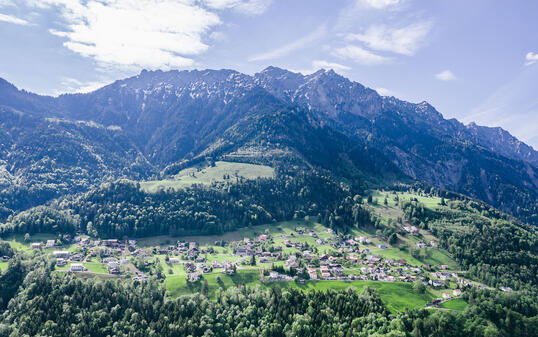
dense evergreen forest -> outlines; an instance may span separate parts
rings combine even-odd
[[[77,198],[67,198],[51,207],[39,207],[10,218],[1,231],[5,234],[12,232],[22,233],[55,232],[72,233],[76,230],[81,229],[95,236],[116,238],[126,236],[138,237],[163,234],[179,235],[220,233],[243,227],[290,219],[297,216],[325,214],[334,210],[345,198],[363,191],[358,187],[352,187],[340,183],[330,175],[319,172],[308,172],[291,175],[282,174],[276,179],[245,180],[241,183],[230,183],[219,186],[208,187],[197,185],[181,190],[165,190],[155,193],[147,193],[141,190],[138,184],[126,180],[105,184]]]
[[[25,261],[13,260],[2,276],[0,291],[6,311],[0,322],[0,336],[279,336],[475,336],[508,336],[529,337],[538,335],[538,306],[536,290],[527,290],[513,293],[485,290],[470,290],[466,298],[470,305],[464,312],[416,310],[391,315],[374,290],[366,288],[360,293],[352,289],[344,291],[320,291],[304,292],[297,290],[233,288],[218,294],[216,300],[210,300],[201,294],[180,297],[174,300],[167,299],[162,285],[155,281],[140,283],[136,281],[82,280],[72,275],[63,275],[51,272],[51,264],[41,257],[27,257]],[[14,295],[13,286],[22,285],[18,293]]]
[[[521,224],[485,204],[469,200],[455,200],[449,202],[450,209],[433,211],[426,208],[418,202],[407,202],[402,205],[407,218],[431,230],[433,234],[440,239],[442,244],[472,276],[485,282],[492,286],[508,285],[518,288],[525,286],[536,286],[538,282],[538,231],[533,227]]]

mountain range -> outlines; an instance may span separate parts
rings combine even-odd
[[[454,119],[446,119],[426,101],[417,104],[379,95],[376,91],[349,80],[331,70],[320,70],[310,75],[303,75],[272,66],[252,76],[231,70],[143,71],[137,76],[120,80],[88,94],[68,94],[57,97],[41,96],[19,89],[0,78],[0,219],[25,209],[45,203],[60,196],[84,191],[103,182],[124,178],[140,180],[167,176],[207,158],[262,163],[278,166],[292,165],[306,169],[322,168],[346,180],[360,179],[373,184],[420,181],[482,200],[531,224],[538,225],[538,152],[500,128],[479,126],[473,123],[465,125]]]

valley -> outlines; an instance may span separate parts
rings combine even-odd
[[[297,289],[302,291],[354,289],[359,292],[366,287],[376,289],[387,308],[394,313],[413,308],[435,308],[461,310],[467,303],[461,298],[469,288],[490,288],[482,283],[468,278],[465,271],[440,244],[439,239],[427,230],[419,228],[404,218],[404,212],[399,205],[407,200],[417,200],[430,209],[447,208],[439,197],[403,192],[374,190],[369,193],[365,201],[370,209],[388,226],[393,226],[395,235],[388,240],[382,232],[371,225],[338,232],[320,223],[317,217],[307,216],[303,219],[248,227],[216,235],[188,236],[162,236],[125,239],[98,239],[81,232],[73,236],[65,235],[61,238],[48,234],[35,234],[25,238],[19,235],[4,238],[15,250],[41,255],[54,260],[56,273],[72,273],[83,278],[115,278],[145,282],[154,279],[164,284],[167,298],[173,299],[179,296],[202,293],[213,299],[229,288],[241,286],[266,288]],[[231,168],[241,176],[246,173],[235,165],[217,162],[215,167],[220,171],[214,177],[229,174]],[[203,174],[196,170],[196,175],[213,174],[209,167]]]

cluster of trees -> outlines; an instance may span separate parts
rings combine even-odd
[[[197,185],[179,190],[167,189],[152,194],[141,190],[139,184],[125,180],[105,184],[79,197],[66,199],[51,206],[36,208],[13,217],[1,229],[1,235],[11,232],[26,233],[47,232],[64,233],[82,229],[93,235],[103,237],[144,236],[164,234],[179,235],[220,233],[238,228],[284,220],[306,215],[331,214],[331,219],[327,219],[334,227],[343,226],[352,221],[361,223],[369,219],[369,212],[350,203],[351,190],[347,185],[343,185],[329,175],[315,171],[280,176],[274,179],[247,180],[240,183],[227,183],[222,186],[208,186]],[[344,212],[355,219],[341,219]]]
[[[538,230],[534,227],[519,223],[485,204],[469,200],[453,200],[448,202],[448,206],[434,209],[425,207],[422,203],[412,201],[401,204],[407,218],[431,230],[434,235],[440,239],[441,245],[451,253],[464,269],[468,269],[470,275],[492,286],[510,286],[516,288],[521,288],[527,286],[537,286],[538,280]]]
[[[510,336],[529,337],[538,335],[538,303],[536,289],[513,293],[485,290],[469,290],[465,298],[470,305],[463,312],[445,311],[411,310],[397,314],[390,313],[374,290],[366,288],[360,293],[352,288],[342,291],[305,291],[275,287],[267,289],[240,287],[217,292],[215,299],[209,299],[202,293],[167,300],[163,285],[153,280],[145,282],[118,280],[79,279],[71,275],[51,272],[51,265],[38,256],[31,261],[15,261],[1,276],[0,289],[4,300],[2,309],[7,309],[0,319],[0,336],[209,336],[274,336],[278,337],[301,336],[376,336],[380,337],[429,336]],[[5,275],[9,275],[18,283],[6,285]],[[11,289],[16,288],[16,295]]]

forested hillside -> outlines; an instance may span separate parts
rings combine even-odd
[[[330,71],[321,70],[308,76],[270,67],[252,77],[232,70],[176,71],[144,71],[137,76],[118,81],[89,94],[63,95],[56,98],[35,95],[18,89],[4,81],[0,87],[0,127],[2,131],[0,162],[0,184],[5,186],[0,197],[0,218],[5,219],[10,215],[64,195],[87,191],[93,186],[123,178],[137,180],[169,175],[207,160],[231,160],[265,164],[287,170],[294,166],[328,170],[338,178],[374,182],[419,180],[482,200],[531,224],[537,224],[538,171],[536,151],[503,131],[496,132],[474,125],[468,127],[454,120],[447,120],[427,102],[416,104],[378,95],[375,91]]]
[[[216,300],[210,300],[202,295],[180,297],[175,300],[167,300],[160,285],[154,282],[132,282],[81,280],[71,276],[59,276],[50,272],[50,266],[38,259],[34,259],[26,268],[31,270],[23,282],[19,275],[18,281],[22,283],[22,289],[10,303],[0,326],[0,336],[111,336],[333,336],[512,336],[531,337],[538,333],[538,311],[535,292],[503,293],[485,290],[469,292],[467,299],[471,305],[462,312],[449,311],[413,310],[394,315],[388,312],[376,292],[368,288],[359,293],[351,289],[344,291],[306,292],[295,290],[234,288],[219,294]],[[19,268],[14,262],[7,271],[14,279],[18,275],[12,269]],[[3,281],[0,285],[3,297],[10,291]]]

